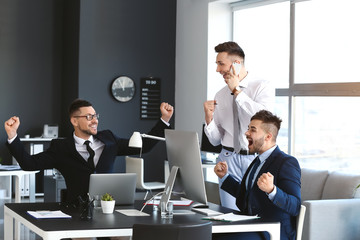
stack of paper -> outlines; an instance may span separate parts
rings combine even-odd
[[[36,218],[71,218],[71,216],[66,214],[59,210],[55,211],[50,211],[45,210],[41,211],[27,211],[27,213]]]

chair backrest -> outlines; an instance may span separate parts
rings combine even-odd
[[[297,218],[297,231],[296,240],[301,240],[302,236],[303,226],[305,216],[306,208],[304,205],[301,205],[300,212]]]
[[[126,162],[126,173],[136,173],[137,177],[136,186],[137,189],[145,189],[144,182],[144,165],[143,158],[138,158],[126,156],[125,158]]]
[[[151,239],[164,240],[212,240],[212,222],[204,222],[203,223],[193,224],[133,224],[133,231],[132,240],[146,240],[150,239],[149,236],[151,236]]]

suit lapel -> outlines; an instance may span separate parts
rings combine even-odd
[[[258,176],[256,177],[258,177],[263,173],[267,171],[265,170],[269,168],[269,167],[276,158],[277,154],[278,156],[279,151],[280,151],[278,146],[277,146],[267,159],[266,159],[264,164],[260,170]]]
[[[87,165],[88,165],[86,159],[83,158],[76,149],[75,144],[75,142],[73,136],[72,136],[68,138],[66,142],[67,146],[67,149],[70,149],[71,155],[73,155],[76,160],[81,162]]]

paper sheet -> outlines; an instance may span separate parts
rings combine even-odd
[[[39,219],[50,218],[71,218],[71,216],[66,214],[59,210],[57,211],[50,211],[45,210],[41,211],[27,211],[27,213],[34,217]]]
[[[205,217],[202,219],[209,220],[221,221],[228,222],[239,221],[255,219],[259,218],[258,216],[254,216],[240,215],[232,213],[229,213],[220,215],[216,216],[210,217]]]
[[[115,210],[118,212],[127,216],[149,216],[151,215],[140,211],[136,209],[122,209],[120,210]]]
[[[172,202],[174,206],[189,206],[194,202],[191,200],[169,200],[169,202]],[[160,200],[155,199],[155,200],[149,202],[148,205],[158,205],[160,204]]]

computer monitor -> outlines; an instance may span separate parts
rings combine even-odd
[[[184,191],[186,198],[198,203],[205,205],[207,205],[207,199],[203,174],[200,151],[198,136],[196,132],[190,132],[166,129],[165,132],[167,155],[171,171],[165,187],[165,193],[162,195],[161,202],[167,202],[169,201],[175,182],[176,188],[179,188]]]

